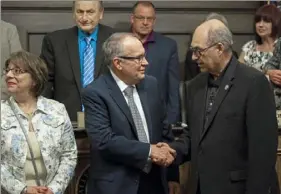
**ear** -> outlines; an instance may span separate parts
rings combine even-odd
[[[218,49],[220,55],[224,52],[225,48],[225,47],[222,43],[218,43],[217,45],[217,49]]]
[[[122,70],[122,67],[120,63],[120,59],[116,57],[114,58],[113,58],[112,62],[115,69],[120,70]]]
[[[134,22],[134,15],[132,14],[131,13],[130,20],[131,26]]]
[[[104,13],[104,9],[100,10],[100,15],[99,19],[102,20],[103,18]]]

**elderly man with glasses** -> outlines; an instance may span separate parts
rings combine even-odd
[[[157,81],[154,77],[145,74],[148,63],[145,57],[145,50],[139,39],[132,34],[128,33],[115,33],[104,43],[103,48],[106,62],[109,66],[110,72],[100,77],[89,85],[83,90],[82,97],[85,110],[85,122],[91,143],[91,166],[88,193],[109,194],[161,194],[168,193],[167,181],[165,177],[166,173],[166,167],[170,165],[174,160],[176,156],[176,151],[181,158],[182,152],[187,154],[188,148],[183,145],[189,145],[183,142],[180,144],[176,142],[172,142],[173,138],[171,131],[164,122],[165,118],[165,113]],[[169,146],[165,143],[157,144],[164,141],[173,143]]]
[[[191,184],[192,182],[191,194],[224,194],[228,193],[237,194],[262,194],[266,193],[277,194],[275,165],[277,148],[277,123],[275,110],[274,97],[269,84],[265,76],[260,72],[254,69],[239,63],[233,55],[231,47],[232,42],[232,35],[229,29],[219,20],[214,19],[205,22],[196,28],[192,39],[191,48],[193,52],[192,57],[197,63],[200,68],[204,68],[206,72],[200,74],[189,83],[187,91],[187,102],[186,106],[187,114],[188,133],[190,137],[180,137],[184,139],[190,139],[191,145]]]

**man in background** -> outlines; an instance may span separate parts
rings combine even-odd
[[[164,104],[161,106],[166,106],[166,122],[169,124],[174,124],[180,121],[180,110],[179,87],[180,80],[179,69],[179,60],[178,55],[177,46],[176,42],[172,39],[164,36],[154,31],[154,27],[156,22],[156,12],[155,7],[153,3],[149,1],[139,1],[134,4],[132,9],[132,13],[130,18],[131,28],[131,32],[137,36],[140,40],[145,48],[146,58],[149,64],[146,68],[146,74],[154,76],[157,79],[163,100]],[[170,188],[170,194],[179,193],[179,173],[177,167],[168,173],[168,177]]]
[[[103,17],[104,9],[102,1],[86,1],[78,0],[73,3],[73,16],[77,26],[67,29],[59,30],[46,35],[44,38],[42,45],[41,57],[46,61],[49,72],[49,76],[48,85],[46,89],[45,96],[56,100],[63,103],[65,105],[71,120],[72,121],[77,121],[77,112],[84,110],[83,109],[81,99],[81,88],[83,88],[103,73],[107,71],[106,65],[103,62],[103,53],[101,48],[104,41],[113,33],[113,29],[99,23]]]
[[[141,41],[145,49],[146,54],[146,58],[149,64],[146,69],[146,74],[154,76],[157,80],[159,84],[162,96],[166,106],[167,112],[167,121],[170,125],[180,121],[179,88],[179,62],[178,55],[177,46],[176,42],[172,39],[164,36],[154,31],[154,27],[156,20],[156,14],[154,5],[149,1],[139,1],[132,7],[132,14],[130,18],[131,25],[131,29],[132,33],[136,35]]]
[[[11,53],[19,51],[22,49],[18,33],[17,28],[17,27],[10,23],[1,20],[1,74],[5,64],[5,62],[9,57]],[[6,86],[6,82],[1,78],[1,100],[3,100],[7,99],[9,95],[8,95]]]

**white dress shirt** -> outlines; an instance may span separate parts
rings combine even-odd
[[[140,98],[136,89],[135,85],[133,85],[134,87],[133,94],[133,98],[138,110],[140,114],[141,118],[144,128],[147,138],[148,138],[148,142],[150,142],[149,137],[148,128],[145,116],[140,99]],[[123,95],[127,103],[128,103],[128,99],[125,94],[124,91],[130,85],[128,85],[121,80],[114,74],[112,70],[110,70],[112,75],[118,86],[122,92]]]

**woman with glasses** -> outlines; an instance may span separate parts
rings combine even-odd
[[[264,71],[264,67],[266,63],[273,55],[274,46],[277,40],[278,24],[281,14],[280,10],[274,5],[270,4],[271,5],[265,5],[259,8],[256,12],[254,22],[255,20],[255,40],[248,41],[242,48],[242,52],[240,55],[239,60],[240,62],[257,69],[260,71]]]
[[[6,100],[1,100],[1,187],[2,193],[17,194],[35,194],[39,193],[50,194],[63,194],[72,177],[76,166],[77,154],[76,144],[72,126],[69,117],[63,104],[53,100],[47,99],[41,96],[43,90],[48,76],[46,64],[40,58],[30,53],[24,51],[20,51],[12,54],[5,64],[5,68],[3,72],[10,97]]]

